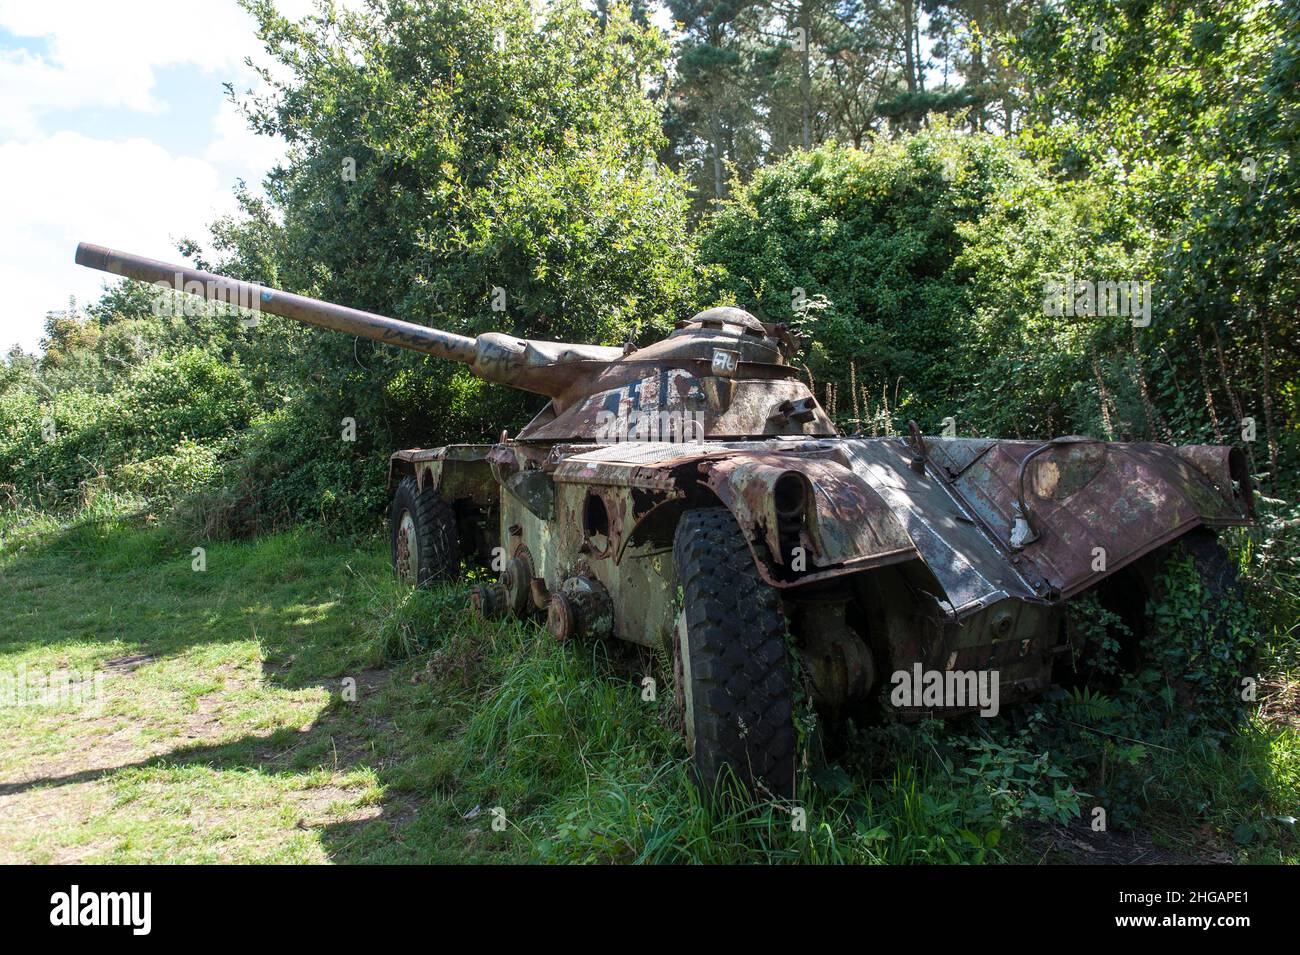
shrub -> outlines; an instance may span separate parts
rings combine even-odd
[[[1127,328],[1119,318],[1065,320],[1044,316],[1044,283],[1048,277],[1075,274],[1127,275],[1132,264],[1122,242],[1095,237],[1079,225],[1084,219],[1107,220],[1106,204],[1082,186],[1057,182],[1003,138],[963,134],[937,123],[936,128],[896,140],[874,139],[863,150],[833,145],[792,155],[756,174],[701,230],[702,259],[721,268],[718,288],[767,321],[789,321],[809,335],[808,362],[822,398],[833,384],[839,418],[863,420],[884,394],[902,422],[910,415],[934,431],[947,416],[956,417],[960,431],[1008,435],[1096,431],[1102,415],[1091,383],[1093,350]]]

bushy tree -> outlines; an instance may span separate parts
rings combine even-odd
[[[1133,254],[1121,229],[1096,231],[1108,241],[1078,241],[1084,218],[1112,219],[1084,187],[1060,184],[998,136],[962,134],[943,125],[896,141],[875,137],[862,150],[834,145],[795,155],[762,171],[708,222],[701,235],[701,254],[722,267],[721,290],[769,321],[792,321],[811,338],[807,363],[815,381],[836,387],[840,417],[879,405],[883,393],[895,411],[915,416],[929,429],[951,415],[965,432],[1045,435],[1066,430],[1100,430],[1101,404],[1075,386],[1092,380],[1092,359],[1099,342],[1123,341],[1129,326],[1120,318],[1101,316],[1062,317],[1046,314],[1043,288],[1052,277],[1086,273],[1083,264],[1105,263],[1104,272],[1127,274]]]
[[[270,60],[265,95],[239,98],[254,128],[285,138],[289,158],[269,175],[265,197],[240,188],[242,213],[215,223],[213,262],[182,245],[198,266],[468,335],[496,329],[536,338],[610,343],[657,337],[698,306],[684,183],[656,160],[664,139],[647,86],[663,70],[663,36],[614,5],[593,13],[574,0],[534,7],[525,0],[376,1],[355,12],[325,4],[299,23],[287,20],[268,2],[249,3]],[[394,448],[495,439],[503,429],[516,430],[540,407],[537,398],[479,381],[459,366],[267,316],[251,329],[218,307],[190,316],[157,308],[154,290],[126,283],[84,314],[54,318],[39,369],[17,357],[6,364],[0,414],[0,481],[71,496],[89,475],[113,476],[129,460],[172,456],[126,482],[145,487],[182,461],[217,463],[248,528],[311,517],[358,527],[383,507],[386,458]],[[220,454],[199,460],[184,441],[219,442]],[[53,416],[56,440],[42,439],[38,424]],[[149,368],[167,369],[171,382],[142,377]]]
[[[215,231],[226,269],[323,298],[468,335],[497,329],[545,339],[611,343],[656,336],[696,305],[696,275],[686,234],[685,185],[656,161],[662,141],[658,112],[645,91],[667,50],[659,32],[636,23],[621,6],[595,16],[574,0],[563,0],[536,11],[526,0],[408,2],[379,0],[360,13],[326,7],[298,24],[283,19],[268,2],[252,4],[267,51],[280,65],[265,74],[272,93],[243,101],[254,125],[289,142],[289,160],[272,174],[269,201],[245,200],[245,216],[221,223]],[[308,389],[292,399],[305,433],[336,436],[344,416],[357,420],[357,443],[333,449],[335,457],[386,455],[392,448],[489,439],[520,426],[539,406],[535,399],[478,381],[465,370],[439,361],[269,319],[264,330],[268,352]],[[369,486],[332,489],[377,507],[381,489]],[[314,473],[320,451],[313,443],[300,464]]]
[[[1136,341],[1132,358],[1147,370],[1155,436],[1240,441],[1243,419],[1254,419],[1258,440],[1245,448],[1275,487],[1291,484],[1300,447],[1296,379],[1300,366],[1296,317],[1300,285],[1300,172],[1296,160],[1296,132],[1300,111],[1300,14],[1295,5],[1226,0],[1165,4],[1131,0],[1064,0],[1039,10],[1015,44],[1018,68],[1025,74],[1029,117],[1022,139],[1027,149],[1051,162],[1065,176],[1087,179],[1109,195],[1144,237],[1158,306],[1152,327]]]
[[[257,403],[238,363],[196,347],[170,355],[159,355],[118,375],[109,390],[100,390],[93,379],[82,387],[49,388],[42,380],[0,391],[0,484],[10,485],[24,497],[49,506],[78,502],[83,496],[83,485],[96,482],[107,489],[121,486],[119,470],[130,465],[171,458],[196,443],[216,450],[204,459],[214,465],[224,444],[245,428],[256,414]]]

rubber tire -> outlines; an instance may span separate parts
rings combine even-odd
[[[674,542],[674,564],[683,604],[674,640],[686,639],[687,647],[677,649],[689,662],[689,687],[678,687],[679,695],[689,690],[691,705],[682,713],[694,731],[693,764],[697,780],[706,792],[716,792],[720,781],[730,770],[745,787],[789,799],[794,791],[796,736],[793,718],[793,684],[786,640],[786,623],[777,591],[761,579],[738,523],[725,507],[689,511],[678,524]]]
[[[398,576],[398,537],[403,513],[409,511],[414,522],[417,551],[417,567],[416,586],[424,586],[431,582],[457,579],[460,575],[460,557],[456,515],[452,507],[429,488],[421,492],[414,477],[409,476],[402,479],[395,492],[390,510],[390,551],[394,573]]]

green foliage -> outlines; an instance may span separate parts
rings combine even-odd
[[[872,139],[864,150],[827,146],[764,169],[706,224],[699,239],[703,256],[723,267],[719,288],[768,321],[790,321],[812,338],[807,360],[815,380],[837,386],[839,413],[870,405],[883,393],[897,396],[896,407],[936,431],[942,418],[954,415],[961,430],[1016,435],[1096,430],[1100,410],[1086,384],[1092,377],[1090,356],[1101,342],[1116,340],[1125,320],[1110,317],[1068,320],[1044,316],[1044,282],[1101,264],[1107,275],[1125,274],[1129,258],[1118,243],[1081,242],[1074,225],[1091,216],[1096,196],[1081,188],[1052,181],[1045,168],[1026,161],[1005,139],[963,134],[937,123],[934,129],[896,140]]]
[[[1155,577],[1140,637],[1093,593],[1069,604],[1071,630],[1086,648],[1076,664],[1082,683],[1029,708],[1026,715],[1012,718],[1027,721],[1035,745],[1049,749],[1076,784],[1091,791],[1118,827],[1132,827],[1156,806],[1178,805],[1180,813],[1210,804],[1204,795],[1206,779],[1179,776],[1189,754],[1221,764],[1225,753],[1246,744],[1257,730],[1241,697],[1243,675],[1252,674],[1261,635],[1254,609],[1233,592],[1215,593],[1207,585],[1190,553],[1178,548],[1162,564]],[[1126,667],[1121,664],[1121,651],[1132,646],[1138,640],[1136,660]]]
[[[1049,751],[1031,752],[1025,747],[1033,742],[1028,731],[1022,731],[1016,739],[1006,744],[988,739],[970,740],[967,745],[973,755],[972,763],[961,770],[977,785],[986,791],[990,798],[990,812],[1004,821],[1022,818],[1049,820],[1066,823],[1081,816],[1080,800],[1082,796],[1069,782],[1067,773],[1053,764]]]
[[[1240,695],[1243,675],[1253,675],[1260,634],[1256,617],[1245,601],[1208,592],[1191,557],[1167,562],[1156,585],[1161,597],[1149,610],[1149,627],[1161,639],[1151,654],[1153,665],[1159,669],[1167,687],[1175,687],[1182,696],[1180,709],[1187,710],[1190,718],[1198,723],[1231,722],[1241,714]]]
[[[461,638],[471,627],[468,596],[462,588],[433,589],[403,587],[395,597],[385,594],[375,612],[380,624],[376,629],[376,654],[379,659],[399,661],[425,653],[435,646],[443,648],[463,643]]]
[[[421,631],[432,636],[427,667],[451,692],[466,723],[448,767],[470,799],[484,805],[512,806],[510,829],[534,857],[554,862],[757,862],[942,863],[995,861],[1006,858],[1005,828],[1022,819],[1077,817],[1079,797],[1044,754],[1029,754],[1016,739],[999,745],[963,740],[948,743],[937,725],[874,727],[846,755],[845,763],[824,763],[812,738],[803,740],[811,763],[794,801],[754,803],[752,797],[727,791],[705,802],[691,780],[678,735],[669,727],[673,688],[662,663],[610,645],[558,646],[533,625],[508,624],[469,634],[463,615]],[[435,595],[402,599],[393,611],[403,622],[412,620],[411,606],[440,608],[445,600]],[[642,699],[641,680],[649,673],[660,688],[654,703]]]
[[[111,390],[100,392],[93,387],[59,391],[42,401],[41,388],[10,387],[0,395],[0,483],[10,483],[38,500],[53,505],[81,498],[85,482],[97,482],[124,489],[138,489],[151,484],[152,477],[174,470],[192,486],[211,473],[219,445],[247,425],[255,407],[249,386],[238,364],[225,362],[218,356],[192,347],[173,356],[159,355],[117,378]]]
[[[129,461],[116,468],[113,483],[122,489],[150,500],[165,501],[200,492],[219,483],[221,471],[219,457],[221,448],[215,443],[204,444],[189,438],[183,438],[171,452],[141,460]]]
[[[1063,710],[1088,723],[1094,723],[1108,719],[1115,719],[1123,715],[1122,708],[1113,700],[1091,687],[1071,687],[1062,702]]]
[[[1118,678],[1122,671],[1120,653],[1123,645],[1136,639],[1132,630],[1118,613],[1102,604],[1095,590],[1081,595],[1070,603],[1070,620],[1075,630],[1077,643],[1085,649],[1087,670],[1104,680]],[[1076,667],[1081,663],[1077,656],[1073,662]]]
[[[284,224],[272,228],[273,273],[262,277],[363,307],[468,334],[491,329],[565,340],[614,341],[677,317],[692,291],[681,184],[653,160],[660,139],[655,112],[637,78],[657,68],[665,51],[657,38],[616,9],[601,29],[576,2],[551,5],[536,25],[529,4],[510,0],[484,5],[445,0],[432,4],[381,3],[365,14],[325,13],[291,25],[265,4],[253,4],[263,38],[291,78],[274,82],[274,97],[245,104],[256,127],[282,135],[295,146],[291,164],[277,172],[276,210]],[[246,253],[261,232],[250,219],[268,210],[250,209],[249,219],[221,227],[236,265],[253,266]],[[491,311],[494,287],[506,290],[506,312]]]
[[[296,24],[281,17],[270,3],[250,3],[262,41],[280,69],[267,76],[270,93],[241,102],[253,127],[290,143],[289,159],[269,177],[267,198],[239,189],[242,213],[213,225],[218,262],[196,264],[272,285],[466,334],[496,329],[546,339],[607,342],[657,338],[696,306],[699,272],[687,237],[685,185],[656,160],[663,134],[643,80],[661,68],[666,48],[659,33],[614,7],[594,16],[575,0],[549,5],[538,16],[525,0],[415,4],[385,0],[357,12],[325,7]],[[520,427],[542,406],[539,399],[479,381],[451,363],[265,317],[246,330],[235,315],[127,283],[109,290],[85,318],[72,311],[51,318],[41,361],[15,355],[0,378],[0,483],[47,504],[80,499],[92,478],[152,495],[196,487],[200,492],[181,505],[184,523],[203,533],[245,533],[311,519],[344,531],[370,527],[385,504],[386,459],[393,449],[487,440]],[[341,440],[344,419],[356,421],[356,441]],[[42,438],[41,418],[52,419],[55,439]],[[493,311],[494,288],[503,290],[505,311]],[[205,446],[203,469],[186,441]]]
[[[1132,224],[1144,247],[1146,274],[1156,281],[1156,307],[1152,328],[1133,342],[1135,373],[1148,375],[1151,406],[1143,410],[1151,435],[1163,439],[1236,441],[1245,416],[1257,420],[1260,443],[1244,445],[1256,472],[1265,472],[1272,488],[1293,488],[1300,433],[1297,429],[1297,315],[1300,188],[1294,133],[1300,105],[1300,13],[1294,4],[1259,4],[1246,0],[1203,0],[1187,4],[1110,3],[1106,0],[1068,0],[1041,7],[1014,43],[1016,64],[1031,95],[1022,144],[1067,177],[1087,177]],[[1097,374],[1103,388],[1119,369],[1103,365]]]

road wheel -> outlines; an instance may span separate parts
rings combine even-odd
[[[724,507],[687,512],[677,528],[674,545],[674,563],[682,600],[674,640],[674,665],[679,709],[686,741],[699,782],[707,791],[716,791],[720,777],[732,772],[742,784],[784,798],[793,796],[796,742],[791,671],[786,642],[786,625],[777,592],[760,578],[740,526]]]
[[[454,579],[459,576],[460,560],[456,516],[451,506],[430,489],[419,491],[415,477],[402,478],[394,495],[390,511],[391,554],[395,574],[400,580],[423,586],[431,581]]]
[[[1129,679],[1147,672],[1156,674],[1151,692],[1172,693],[1170,701],[1179,717],[1191,724],[1231,721],[1237,712],[1242,679],[1254,673],[1257,633],[1233,564],[1212,531],[1200,527],[1102,582],[1095,591],[1095,605],[1073,604],[1071,625],[1083,640],[1073,674],[1063,674],[1065,684],[1084,685],[1113,694]]]
[[[1180,703],[1209,718],[1216,710],[1229,717],[1236,711],[1241,678],[1254,675],[1258,634],[1233,562],[1210,529],[1198,528],[1176,541],[1168,549],[1149,588],[1145,622],[1150,642],[1141,653],[1164,672]]]

